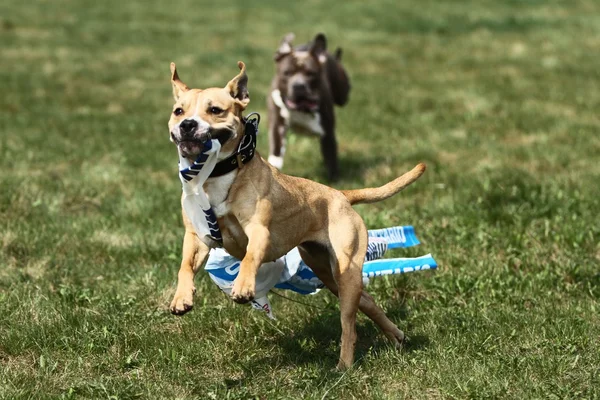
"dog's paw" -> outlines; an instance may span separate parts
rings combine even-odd
[[[341,359],[340,359],[336,367],[333,371],[334,372],[343,372],[347,370],[352,367],[352,364],[349,364]]]
[[[180,290],[178,289],[171,303],[170,308],[171,313],[175,315],[182,315],[190,311],[193,307],[193,296],[195,292],[195,287],[190,290]]]
[[[398,349],[401,349],[403,345],[405,338],[404,332],[397,328],[394,329],[386,332],[385,333],[386,335],[394,346]]]
[[[236,303],[243,304],[247,303],[254,299],[255,293],[255,282],[248,280],[243,280],[238,276],[234,283],[231,293],[232,298]]]

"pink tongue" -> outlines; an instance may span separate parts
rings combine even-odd
[[[286,100],[287,105],[292,108],[296,108],[304,106],[307,108],[311,109],[316,108],[317,104],[316,102],[310,101],[302,101],[298,103],[296,103],[288,99],[289,100]]]

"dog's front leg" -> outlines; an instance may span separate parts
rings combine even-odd
[[[256,276],[258,269],[261,265],[270,244],[270,234],[268,228],[261,224],[253,223],[247,226],[244,230],[249,240],[245,255],[240,265],[239,274],[235,280],[231,295],[234,301],[241,304],[249,302],[253,299],[255,294]]]
[[[176,292],[170,306],[171,313],[178,315],[182,315],[191,310],[193,306],[193,295],[195,294],[194,279],[195,275],[206,259],[210,250],[208,246],[201,242],[194,231],[190,229],[186,229],[183,245],[182,260],[178,276],[178,283]]]
[[[336,181],[339,177],[337,149],[337,144],[335,134],[335,118],[332,104],[328,107],[324,105],[321,111],[322,125],[325,133],[321,138],[321,150],[324,162],[327,169],[328,179],[331,181]]]
[[[280,170],[282,169],[284,161],[287,128],[284,120],[280,114],[280,109],[274,104],[273,99],[269,96],[268,103],[268,110],[269,122],[268,126],[269,146],[269,153],[268,162],[273,166]]]

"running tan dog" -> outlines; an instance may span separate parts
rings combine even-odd
[[[204,187],[218,220],[224,247],[230,254],[242,260],[239,272],[232,291],[232,299],[239,303],[249,302],[255,294],[255,279],[257,271],[263,262],[274,261],[298,245],[303,259],[327,287],[339,297],[342,329],[340,359],[337,367],[341,369],[352,366],[356,339],[355,321],[358,308],[375,322],[389,339],[399,347],[405,336],[386,316],[363,289],[362,267],[367,247],[367,230],[361,218],[352,208],[352,204],[378,202],[392,196],[419,178],[425,170],[425,164],[419,164],[409,172],[379,188],[339,191],[312,181],[283,174],[258,156],[239,164],[239,168],[219,177],[207,179]],[[235,154],[244,135],[243,112],[249,103],[248,82],[244,63],[239,62],[240,73],[223,88],[189,89],[178,77],[175,64],[171,64],[172,83],[175,102],[169,123],[170,138],[179,148],[180,153],[193,160],[202,150],[200,139],[208,134],[222,143],[219,159],[225,159]],[[183,246],[183,258],[179,272],[177,289],[170,307],[172,313],[181,315],[193,307],[194,276],[206,259],[210,249],[197,236],[185,212],[183,218],[186,229]]]

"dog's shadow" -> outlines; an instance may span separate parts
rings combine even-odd
[[[275,340],[275,344],[281,351],[254,361],[244,369],[253,375],[257,373],[256,369],[257,365],[282,365],[295,366],[322,365],[325,370],[333,370],[338,361],[341,331],[340,315],[337,306],[318,311],[313,318],[308,319],[289,336],[279,335]],[[375,324],[365,317],[357,318],[356,326],[358,338],[356,346],[355,359],[359,365],[362,358],[370,352],[389,351],[396,351]],[[409,334],[411,327],[402,322],[407,320],[408,310],[405,304],[399,300],[389,305],[387,314],[391,320],[396,322],[407,334],[407,338],[400,351],[409,353],[429,346],[429,340],[427,336]]]
[[[281,334],[274,339],[270,336],[269,343],[279,350],[267,355],[236,363],[243,371],[242,376],[238,375],[234,378],[225,378],[222,383],[226,390],[245,388],[254,378],[273,374],[273,369],[282,370],[288,370],[293,369],[305,378],[307,374],[311,377],[318,377],[318,381],[325,382],[339,377],[339,372],[335,369],[339,356],[341,331],[339,310],[333,306],[316,312],[313,318],[306,319],[288,336]],[[373,323],[365,317],[360,317],[357,322],[357,332],[358,338],[355,354],[355,366],[360,366],[365,356],[378,357],[378,353],[384,351],[396,351]],[[410,334],[411,326],[403,323],[408,315],[408,310],[404,303],[399,300],[388,305],[387,315],[404,330],[408,338],[400,351],[409,353],[429,346],[429,340],[427,336]]]
[[[366,170],[371,170],[376,169],[382,165],[390,165],[390,160],[378,155],[349,150],[344,153],[339,155],[338,161],[339,165],[339,175],[336,181],[329,181],[327,178],[327,170],[325,166],[321,164],[316,171],[317,179],[327,185],[336,187],[356,184],[358,177],[361,182]],[[419,152],[409,156],[403,161],[411,162],[415,165],[423,160],[434,160],[435,156],[427,152]],[[315,174],[304,177],[308,179],[315,179]]]
[[[328,179],[328,172],[327,168],[324,164],[320,154],[310,161],[315,164],[308,169],[294,170],[286,170],[284,166],[283,172],[307,179],[309,179],[329,186],[341,184],[348,184],[356,181],[357,177],[362,176],[365,170],[365,166],[368,165],[370,169],[376,167],[380,164],[385,164],[386,160],[380,157],[375,156],[362,153],[349,151],[343,154],[338,154],[338,178],[332,181]]]
[[[365,166],[367,165],[371,168],[376,168],[379,164],[386,163],[381,157],[377,157],[372,155],[368,155],[351,152],[341,155],[338,160],[340,173],[336,183],[350,183],[356,181],[357,176],[362,176],[365,170]],[[325,169],[323,166],[319,172],[321,175],[326,176],[327,174]]]

